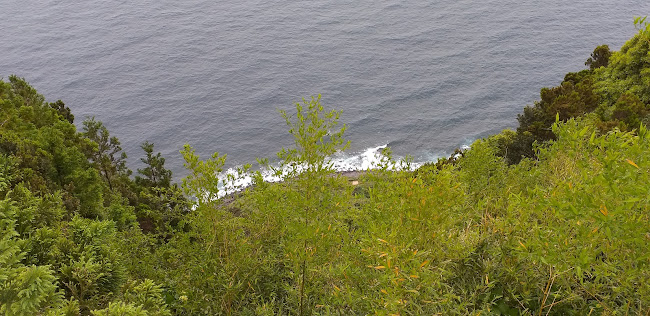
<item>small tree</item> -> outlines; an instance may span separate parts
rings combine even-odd
[[[298,301],[299,316],[307,313],[310,303],[306,287],[308,271],[307,267],[314,258],[315,241],[318,230],[318,224],[326,217],[328,208],[324,204],[333,203],[336,196],[331,185],[326,185],[327,178],[331,179],[331,173],[334,171],[330,156],[347,148],[350,144],[342,138],[346,128],[345,124],[337,130],[341,111],[334,110],[323,113],[324,107],[320,104],[320,96],[312,97],[310,101],[303,99],[303,104],[296,103],[296,114],[290,116],[284,111],[280,111],[285,120],[291,134],[294,138],[295,148],[283,149],[277,155],[282,161],[282,170],[287,171],[287,176],[294,178],[287,181],[295,181],[300,198],[290,199],[288,207],[303,211],[302,219],[294,223],[300,235],[296,238],[298,247],[292,257],[296,258],[300,271],[296,275],[300,277],[298,292]]]
[[[130,175],[130,171],[126,166],[126,161],[127,155],[122,150],[121,145],[117,137],[111,137],[107,128],[100,121],[96,121],[93,116],[83,122],[83,135],[97,144],[97,147],[89,150],[87,154],[89,158],[97,167],[112,191],[114,188],[115,177],[116,178],[122,175]]]
[[[211,158],[204,161],[195,153],[195,149],[188,144],[185,144],[183,150],[179,151],[183,156],[185,161],[184,165],[191,173],[181,181],[185,194],[196,199],[196,203],[198,207],[203,207],[215,201],[219,196],[220,186],[222,182],[220,182],[219,175],[223,170],[226,159],[226,155],[220,156],[218,152],[214,153]]]
[[[49,106],[57,111],[62,118],[66,120],[70,123],[74,123],[74,116],[71,111],[69,107],[65,106],[64,102],[60,101],[62,100],[58,100],[55,102],[48,103]]]
[[[609,58],[611,57],[612,53],[610,50],[608,45],[600,45],[592,52],[591,57],[586,60],[585,65],[590,67],[591,71],[592,70],[602,67],[607,67],[609,63]]]
[[[138,216],[140,221],[140,227],[145,231],[153,230],[152,224],[155,224],[156,230],[160,233],[165,231],[168,226],[176,227],[183,215],[189,210],[188,206],[188,202],[183,195],[182,191],[177,184],[172,184],[172,171],[165,168],[165,158],[159,153],[153,155],[154,143],[145,142],[140,147],[145,151],[146,157],[140,160],[147,165],[142,169],[137,169],[138,174],[135,178],[135,183],[139,192],[138,196],[139,208]]]
[[[137,169],[138,174],[142,175],[142,177],[136,175],[135,180],[136,184],[148,187],[169,188],[171,183],[172,174],[171,170],[167,170],[164,165],[165,163],[165,158],[161,156],[161,153],[153,154],[154,143],[145,142],[140,147],[146,152],[146,157],[140,160],[147,165],[142,169]]]
[[[297,103],[295,116],[288,115],[286,111],[279,110],[285,120],[289,128],[289,132],[294,138],[295,149],[283,149],[278,153],[278,157],[282,160],[284,166],[297,166],[302,165],[306,175],[330,171],[332,170],[332,164],[328,157],[337,152],[346,149],[350,144],[343,139],[343,135],[347,127],[344,125],[337,131],[333,131],[337,127],[341,111],[337,111],[333,110],[323,114],[324,109],[320,102],[321,96],[312,97],[310,101],[303,99],[303,104]]]

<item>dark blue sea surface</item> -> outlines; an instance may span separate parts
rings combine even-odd
[[[449,153],[475,139],[516,126],[516,116],[524,106],[538,99],[540,87],[557,85],[568,71],[580,71],[592,50],[603,43],[616,50],[635,33],[632,17],[650,14],[650,3],[646,0],[595,1],[533,0],[371,1],[314,0],[310,1],[229,0],[144,0],[138,1],[0,0],[0,77],[16,74],[25,78],[51,101],[62,99],[74,112],[79,126],[84,117],[93,116],[105,123],[113,135],[119,137],[133,167],[139,167],[140,144],[146,140],[154,142],[176,173],[184,173],[179,152],[184,143],[190,143],[204,156],[216,151],[229,154],[229,166],[251,162],[257,157],[272,157],[280,148],[293,142],[277,109],[291,110],[295,102],[320,93],[325,107],[343,110],[342,121],[350,127],[346,135],[352,142],[350,156],[387,143],[397,156],[412,155],[416,161],[427,161]]]

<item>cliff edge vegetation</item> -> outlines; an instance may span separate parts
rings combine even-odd
[[[148,141],[142,144],[144,169],[128,170],[119,140],[92,117],[75,127],[75,117],[62,101],[49,102],[24,80],[13,75],[0,83],[0,315],[368,315],[489,315],[619,315],[650,314],[650,135],[646,127],[650,118],[650,28],[643,17],[634,20],[639,32],[615,53],[605,45],[595,48],[583,71],[567,74],[560,86],[541,89],[540,100],[522,110],[518,128],[476,141],[470,149],[412,171],[395,171],[395,166],[409,161],[394,161],[387,150],[380,166],[361,175],[354,183],[334,171],[328,156],[347,147],[338,111],[327,111],[316,96],[296,105],[295,113],[282,113],[296,145],[278,152],[283,183],[268,183],[247,164],[236,173],[220,179],[226,156],[216,153],[207,159],[200,158],[189,144],[181,150],[189,175],[176,185],[162,157]],[[245,176],[253,177],[255,185],[244,189],[228,203],[219,198],[222,186]],[[258,164],[272,168],[265,159]]]

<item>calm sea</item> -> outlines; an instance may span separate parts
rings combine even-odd
[[[330,0],[295,1],[279,0],[140,0],[136,1],[4,0],[0,2],[0,77],[16,74],[25,78],[51,101],[62,99],[75,113],[78,125],[88,115],[101,120],[122,143],[132,167],[139,167],[140,143],[152,140],[176,173],[183,173],[182,160],[178,152],[185,142],[193,145],[202,156],[217,151],[229,155],[229,166],[254,161],[255,157],[272,157],[282,147],[293,142],[277,109],[290,110],[295,102],[320,93],[325,107],[343,110],[342,121],[349,126],[347,136],[352,142],[346,167],[360,166],[363,162],[354,155],[387,144],[397,156],[412,155],[416,161],[432,160],[479,138],[516,125],[516,116],[524,106],[538,100],[539,88],[558,84],[566,72],[580,70],[596,45],[605,44],[616,50],[635,33],[632,17],[650,14],[650,4],[647,0],[583,1],[550,0],[356,1]]]

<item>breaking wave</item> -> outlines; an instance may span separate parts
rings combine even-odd
[[[329,158],[335,172],[365,171],[374,169],[386,165],[387,157],[383,151],[387,148],[388,144],[368,148],[362,151],[351,154],[343,152],[334,155]],[[225,182],[220,188],[218,196],[222,197],[241,190],[253,184],[253,179],[251,175],[246,173],[242,174],[237,168],[230,168],[220,175],[219,179],[228,179],[230,175],[230,180]],[[445,155],[430,155],[426,158],[421,158],[416,161],[409,157],[392,157],[390,168],[394,170],[414,170],[428,162],[434,161]],[[279,170],[279,164],[267,169],[260,170],[263,180],[267,182],[278,182],[283,180],[290,172],[292,168],[287,167],[283,170]],[[295,165],[295,169],[299,172],[305,167]]]

